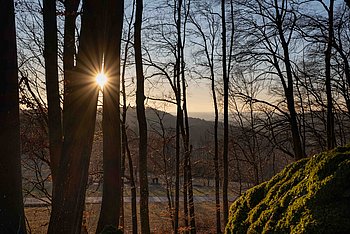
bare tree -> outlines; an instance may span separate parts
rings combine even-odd
[[[1,180],[0,199],[1,212],[0,213],[0,232],[5,233],[26,233],[24,210],[23,209],[22,187],[21,176],[20,138],[19,117],[19,103],[18,82],[17,59],[16,38],[14,8],[14,2],[10,0],[1,1],[0,18],[0,69],[1,74],[0,85],[0,120],[1,124],[0,131],[0,144],[2,152],[0,159],[0,176]]]
[[[199,3],[198,9],[190,15],[191,24],[192,22],[197,30],[193,32],[202,40],[199,42],[192,42],[201,49],[193,55],[198,60],[197,64],[206,67],[203,69],[209,69],[213,102],[214,112],[215,117],[214,120],[214,156],[213,158],[215,174],[215,185],[216,219],[216,232],[221,234],[220,196],[220,181],[219,160],[219,156],[218,127],[219,121],[218,104],[216,90],[216,86],[215,57],[215,49],[217,45],[217,34],[219,30],[218,25],[218,19],[217,15],[212,7],[212,5],[204,3]],[[208,73],[205,71],[198,71],[199,75],[203,76],[202,74]],[[198,58],[202,53],[204,61],[198,59]],[[195,19],[198,17],[200,19]]]
[[[143,8],[143,0],[136,0],[135,30],[134,37],[135,58],[136,68],[137,85],[136,96],[136,102],[137,116],[139,128],[139,138],[140,136],[139,145],[139,170],[140,192],[140,210],[141,228],[141,232],[146,234],[150,233],[149,216],[148,199],[149,195],[148,186],[147,154],[147,125],[145,113],[145,109],[144,102],[145,98],[144,91],[144,82],[143,65],[142,58],[141,35],[142,16]]]
[[[133,0],[130,20],[128,21],[127,35],[124,52],[124,61],[123,61],[121,77],[123,106],[122,107],[122,120],[121,125],[122,129],[122,153],[124,160],[124,164],[127,160],[129,169],[129,177],[131,192],[131,205],[132,227],[133,233],[136,234],[138,233],[137,210],[137,194],[135,180],[134,172],[133,163],[129,146],[126,123],[127,121],[127,112],[128,108],[126,90],[126,82],[125,75],[127,63],[128,53],[130,48],[132,27],[132,23],[134,18],[135,6],[135,0]]]
[[[331,62],[333,43],[334,33],[333,26],[334,16],[333,18],[334,6],[334,0],[330,0],[328,10],[327,8],[328,16],[328,26],[327,43],[327,47],[325,53],[325,76],[326,80],[325,80],[327,100],[327,145],[328,149],[331,149],[335,147],[336,143],[334,125],[333,102],[332,96],[331,79]]]
[[[292,4],[288,1],[248,1],[244,3],[238,3],[242,10],[241,11],[243,18],[240,24],[244,37],[243,42],[247,43],[239,53],[238,62],[248,67],[254,67],[259,71],[263,65],[268,67],[273,70],[262,70],[262,75],[269,76],[271,80],[277,78],[282,88],[282,92],[277,91],[282,95],[285,100],[285,105],[288,111],[286,116],[290,125],[290,131],[292,135],[292,147],[295,159],[299,159],[305,157],[300,137],[299,127],[295,105],[294,92],[294,82],[295,78],[293,73],[292,48],[294,41],[294,37],[297,20],[298,19]],[[254,16],[260,19],[255,21]],[[255,64],[249,63],[254,61]],[[238,51],[241,48],[237,47]]]

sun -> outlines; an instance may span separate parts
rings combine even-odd
[[[106,75],[102,72],[101,72],[97,74],[96,79],[97,84],[99,85],[102,90],[105,84],[106,84],[108,80]]]

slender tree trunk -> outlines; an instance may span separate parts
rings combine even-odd
[[[221,210],[220,203],[220,183],[219,160],[218,137],[218,108],[216,92],[215,87],[215,82],[214,59],[214,54],[216,39],[216,34],[210,35],[212,36],[209,41],[209,46],[207,40],[208,40],[206,35],[199,24],[191,17],[192,22],[198,30],[203,40],[204,44],[204,49],[209,69],[210,69],[211,88],[213,101],[214,113],[214,156],[213,156],[215,180],[215,200],[216,208],[215,212],[216,216],[216,233],[221,233],[221,221],[220,208]]]
[[[225,0],[221,0],[221,8],[222,30],[222,63],[223,73],[224,95],[224,128],[223,163],[223,167],[224,171],[223,178],[223,208],[224,224],[226,224],[228,219],[228,162],[228,133],[229,129],[228,120],[228,96],[229,82],[229,78],[227,75],[226,52],[226,29],[225,4]]]
[[[131,155],[130,150],[127,143],[126,146],[126,151],[128,159],[129,169],[130,178],[131,194],[131,204],[132,226],[133,234],[137,234],[138,232],[137,212],[137,194],[135,180],[134,175],[133,164]],[[127,142],[127,134],[126,136],[125,134],[126,142]],[[125,133],[126,134],[126,130]]]
[[[338,46],[333,39],[334,44],[333,45],[337,51],[340,55],[343,60],[344,64],[344,73],[348,87],[350,87],[350,66],[348,57],[343,50],[342,44],[340,41]],[[348,92],[344,91],[344,93],[343,95],[346,102],[346,104],[349,114],[350,112],[350,97]],[[339,37],[340,39],[340,34]]]
[[[61,157],[53,201],[48,233],[71,233],[80,234],[81,230],[82,216],[85,199],[85,191],[87,183],[89,165],[96,119],[96,114],[98,90],[94,77],[97,71],[96,68],[100,64],[96,38],[92,37],[98,30],[98,23],[96,11],[99,5],[90,0],[86,0],[83,4],[84,13],[82,20],[79,53],[77,59],[77,66],[67,82],[69,83],[69,89],[66,89],[65,101],[67,110],[63,113],[66,121],[64,127],[64,139]]]
[[[184,122],[183,120],[184,126],[182,127],[183,133],[183,137],[185,153],[184,168],[184,174],[186,174],[186,179],[185,183],[186,185],[184,189],[184,193],[186,192],[184,199],[187,198],[187,191],[188,193],[188,204],[189,208],[190,218],[191,233],[196,233],[195,214],[195,210],[193,196],[192,174],[191,169],[191,147],[189,141],[189,128],[187,108],[186,87],[186,82],[184,72],[185,67],[184,58],[184,49],[182,45],[180,49],[181,53],[181,69],[183,98],[183,104]]]
[[[179,91],[177,88],[175,95],[176,95],[177,103],[177,108],[176,129],[175,150],[175,202],[174,223],[174,234],[178,233],[179,223],[179,203],[180,179],[180,125],[179,127],[180,121],[181,107],[179,101],[180,97],[179,96]],[[177,77],[175,74],[175,79],[177,79]]]
[[[190,136],[187,107],[187,94],[186,89],[185,66],[185,61],[184,48],[186,36],[186,29],[187,19],[189,12],[190,2],[187,3],[189,4],[185,4],[186,9],[185,10],[185,17],[184,24],[183,41],[181,38],[181,31],[178,32],[179,40],[179,46],[178,50],[180,51],[180,55],[181,75],[182,86],[183,96],[183,107],[184,121],[181,123],[184,123],[183,130],[183,137],[185,153],[185,172],[187,181],[186,181],[188,196],[188,203],[189,207],[190,221],[191,233],[196,233],[195,210],[194,200],[193,195],[192,172],[191,158],[191,154],[192,150],[190,144]],[[181,8],[182,4],[179,4],[179,20],[181,16]],[[178,23],[181,23],[180,19]]]
[[[0,216],[0,233],[26,233],[25,219],[23,207],[21,166],[20,143],[19,99],[18,86],[17,56],[14,8],[14,2],[11,0],[1,0],[0,17],[0,98],[0,145],[1,149],[0,164],[0,205],[1,209]]]
[[[58,80],[58,70],[57,51],[58,47],[57,42],[57,31],[56,8],[56,0],[43,1],[44,35],[45,46],[44,50],[46,86],[48,107],[48,118],[49,138],[50,160],[50,166],[52,174],[53,188],[55,185],[57,172],[61,155],[62,139],[61,109],[60,106],[60,98]]]
[[[184,155],[183,166],[183,202],[184,216],[183,214],[184,225],[186,229],[189,228],[188,215],[189,217],[188,204],[188,196],[187,198],[188,190],[188,172],[187,174],[188,166],[187,168],[188,163],[188,159],[187,155]],[[180,117],[183,118],[183,116]],[[187,154],[187,152],[184,153]],[[181,128],[183,128],[182,126]]]
[[[105,31],[105,38],[102,42],[104,54],[104,66],[105,72],[108,77],[108,82],[103,88],[103,179],[103,194],[100,215],[97,228],[97,233],[101,232],[106,226],[111,225],[118,228],[119,223],[121,200],[121,137],[120,114],[120,60],[121,40],[123,20],[124,5],[124,1],[118,1],[106,0],[103,10],[100,14],[106,14],[104,24],[100,25]]]
[[[129,147],[126,127],[127,113],[127,99],[126,95],[125,76],[126,62],[128,54],[130,41],[131,41],[131,30],[132,24],[130,23],[128,28],[127,41],[125,45],[124,56],[124,62],[122,68],[122,92],[123,102],[122,125],[122,132],[123,158],[128,159],[129,171],[130,176],[131,198],[131,208],[132,226],[133,234],[138,234],[137,209],[137,194],[135,182],[133,164]],[[130,21],[133,22],[134,15],[135,1],[133,3],[132,15]]]
[[[167,157],[166,148],[168,143],[169,145],[169,142],[167,142],[165,134],[165,130],[163,124],[162,125],[163,139],[162,152],[164,167],[165,178],[166,186],[166,194],[168,202],[168,208],[172,226],[173,230],[174,228],[174,223],[173,210],[173,206],[171,190],[171,179],[169,182],[168,169],[166,155]]]
[[[136,68],[137,81],[136,100],[137,116],[139,127],[139,169],[140,191],[140,208],[141,230],[142,234],[146,234],[150,233],[149,216],[148,199],[149,195],[148,186],[147,163],[147,125],[145,113],[145,109],[144,102],[145,98],[144,91],[144,81],[142,56],[141,39],[142,11],[143,12],[143,0],[136,0],[135,30],[134,37],[135,58]]]
[[[119,228],[123,233],[125,230],[125,213],[124,204],[124,200],[125,180],[124,182],[125,174],[125,165],[126,160],[125,155],[126,157],[125,149],[124,145],[123,147],[124,141],[123,133],[122,132],[122,137],[121,139],[122,143],[121,162],[121,182],[120,195],[121,193],[120,200],[120,211],[119,224]]]
[[[175,65],[174,78],[174,90],[176,97],[177,112],[176,127],[176,139],[175,146],[176,150],[175,154],[176,160],[175,165],[176,163],[175,174],[176,178],[175,179],[175,218],[174,233],[178,233],[179,223],[179,210],[180,206],[179,202],[180,182],[180,138],[181,129],[183,126],[183,116],[181,106],[181,84],[180,80],[181,76],[181,66],[180,61],[181,53],[179,48],[181,47],[181,12],[182,0],[174,0],[175,5],[174,8],[174,18],[176,19],[177,37],[177,56]],[[187,228],[188,224],[187,196],[187,189],[186,185],[187,177],[185,171],[183,175],[183,180],[184,186],[183,184],[184,202],[183,200],[184,206],[184,224]],[[186,164],[185,159],[184,161],[184,167]]]
[[[334,0],[330,0],[329,4],[328,15],[328,31],[327,44],[327,48],[325,52],[325,80],[327,100],[327,147],[329,150],[334,148],[336,145],[336,143],[334,125],[333,101],[332,99],[331,76],[331,61],[333,41],[333,18],[334,4]]]
[[[161,128],[162,146],[162,157],[164,169],[164,176],[166,184],[166,190],[167,202],[170,220],[171,221],[172,229],[174,229],[174,222],[173,205],[171,189],[171,179],[168,178],[172,176],[170,175],[169,174],[168,160],[169,154],[167,151],[171,140],[168,139],[166,135],[166,130],[163,123],[163,118],[161,117],[160,116],[158,112],[155,112],[158,118],[160,127]]]
[[[286,69],[287,81],[286,85],[283,76],[279,71],[283,85],[288,108],[290,116],[290,125],[292,134],[294,154],[296,161],[306,156],[302,146],[298,124],[297,118],[297,114],[295,108],[294,94],[293,83],[293,77],[291,61],[290,62],[288,43],[284,37],[283,24],[283,18],[280,12],[280,8],[277,0],[274,1],[276,16],[276,22],[278,29],[279,36],[283,50],[284,58],[284,62]]]
[[[214,80],[215,75],[213,67],[211,67],[211,78],[212,76],[211,83],[212,95],[214,107],[214,112],[215,116],[214,123],[214,156],[213,161],[214,159],[215,180],[215,193],[216,215],[216,230],[218,234],[221,233],[221,221],[220,208],[221,210],[220,201],[220,179],[219,164],[219,160],[218,139],[218,107],[216,94],[215,87],[215,78]]]

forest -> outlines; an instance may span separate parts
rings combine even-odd
[[[1,0],[0,17],[0,233],[211,233],[244,233],[254,230],[258,233],[264,230],[247,226],[251,220],[262,223],[258,215],[263,207],[267,209],[266,216],[275,217],[278,213],[264,197],[273,197],[269,189],[279,189],[277,179],[283,180],[283,173],[301,183],[313,166],[347,160],[350,129],[350,0],[147,0]],[[194,112],[204,112],[201,107],[210,108],[210,118],[195,117]],[[315,180],[333,169],[317,168]],[[321,151],[336,152],[329,159],[316,155]],[[336,177],[343,183],[343,178],[350,170],[345,167]],[[296,197],[307,190],[294,186],[301,193],[290,192]],[[290,198],[275,196],[275,200],[286,201]],[[255,209],[250,201],[260,198]],[[247,218],[246,209],[253,210],[252,216]],[[273,226],[286,228],[286,222]],[[348,197],[346,189],[340,193]]]

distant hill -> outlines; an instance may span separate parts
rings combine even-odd
[[[340,147],[334,150],[316,155],[310,158],[301,160],[288,166],[281,172],[276,175],[270,180],[250,189],[233,203],[231,207],[229,221],[226,228],[226,233],[350,233],[350,145],[346,147]]]
[[[162,122],[164,126],[167,130],[173,129],[175,132],[176,124],[176,116],[166,112],[159,110],[151,108],[146,108],[146,115],[148,126],[148,130],[151,131],[155,129],[160,129],[160,122]],[[209,121],[202,119],[189,117],[190,135],[190,139],[192,144],[197,144],[200,140],[209,135],[212,135],[213,131],[214,123],[213,121]],[[127,125],[137,133],[138,126],[136,110],[135,108],[129,108],[127,112]]]

